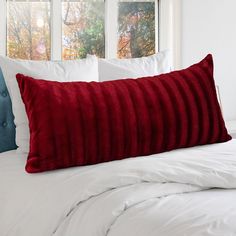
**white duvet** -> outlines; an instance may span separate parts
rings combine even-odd
[[[39,174],[27,174],[24,170],[26,157],[18,154],[14,151],[0,154],[0,236],[7,236],[132,236],[203,236],[207,235],[222,236],[236,235],[236,139],[226,143],[184,149],[146,157],[134,158],[91,166],[74,168]]]

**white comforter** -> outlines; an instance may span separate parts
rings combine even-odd
[[[236,235],[236,139],[227,143],[184,149],[146,157],[134,158],[91,166],[74,168],[32,175],[25,173],[24,168],[26,156],[15,153],[16,151],[0,154],[0,236],[7,236],[108,236],[198,236],[202,235],[227,236]]]

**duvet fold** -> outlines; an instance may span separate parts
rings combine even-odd
[[[129,236],[138,235],[158,235],[158,217],[166,212],[161,208],[166,205],[167,213],[176,210],[173,204],[175,198],[180,201],[179,196],[189,197],[190,194],[209,193],[213,188],[224,189],[218,191],[234,191],[232,196],[236,197],[236,192],[231,189],[236,189],[236,141],[234,145],[220,144],[175,151],[151,156],[112,162],[92,166],[82,167],[35,175],[36,176],[27,175],[31,183],[37,184],[40,178],[44,180],[44,184],[39,187],[40,191],[28,202],[26,201],[23,209],[14,216],[9,217],[5,224],[0,223],[1,236],[52,236],[73,236],[77,235],[90,236],[112,236],[125,235]],[[139,211],[141,215],[149,214],[142,228],[137,232],[132,224],[132,220],[139,216]],[[230,228],[232,234],[226,235],[235,235],[236,228]],[[230,207],[235,210],[231,214],[236,213],[236,203]],[[210,232],[202,235],[215,235]],[[231,217],[225,224],[235,218]],[[4,217],[4,213],[0,213],[0,217]],[[163,235],[171,235],[163,231]],[[151,207],[154,201],[156,207]],[[236,220],[233,221],[232,226],[236,224]],[[119,222],[124,222],[118,228]],[[119,231],[123,226],[125,231]],[[227,206],[224,211],[229,211]],[[173,199],[172,203],[167,201]],[[173,209],[167,208],[171,205]],[[223,223],[219,220],[218,224]]]

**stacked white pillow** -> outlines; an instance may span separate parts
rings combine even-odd
[[[12,101],[12,107],[15,118],[16,132],[16,142],[19,152],[29,152],[29,147],[30,137],[28,120],[23,102],[20,93],[16,79],[16,74],[19,73],[38,79],[40,79],[63,82],[68,81],[84,81],[88,82],[93,81],[104,81],[130,78],[134,78],[157,75],[163,73],[171,72],[171,59],[169,51],[164,51],[151,56],[131,59],[98,59],[94,56],[89,55],[86,59],[83,59],[71,61],[38,61],[16,60],[0,56],[0,64]]]
[[[18,151],[23,152],[29,152],[29,145],[30,135],[29,130],[28,119],[26,114],[25,107],[22,100],[17,82],[15,77],[18,72],[25,75],[31,76],[35,78],[40,79],[65,82],[66,81],[98,81],[98,62],[96,56],[91,57],[86,59],[70,61],[60,61],[56,62],[50,61],[35,61],[19,60],[15,60],[5,57],[0,57],[0,66],[2,70],[6,84],[8,88],[12,102],[13,113],[15,117],[14,121],[16,126],[16,143],[18,147]]]
[[[98,59],[99,73],[99,81],[106,81],[119,79],[134,78],[138,78],[148,76],[152,76],[164,73],[170,72],[172,68],[172,63],[170,51],[166,50],[150,56],[146,57],[127,59]]]

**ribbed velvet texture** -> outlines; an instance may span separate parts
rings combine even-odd
[[[173,72],[152,77],[101,82],[54,82],[34,79],[18,74],[17,78],[23,100],[25,104],[30,126],[30,151],[26,167],[26,171],[31,173],[75,166],[87,165],[132,157],[154,154],[180,148],[227,141],[231,139],[227,132],[221,113],[217,98],[213,76],[213,63],[212,56],[208,55],[203,61],[184,70]]]

